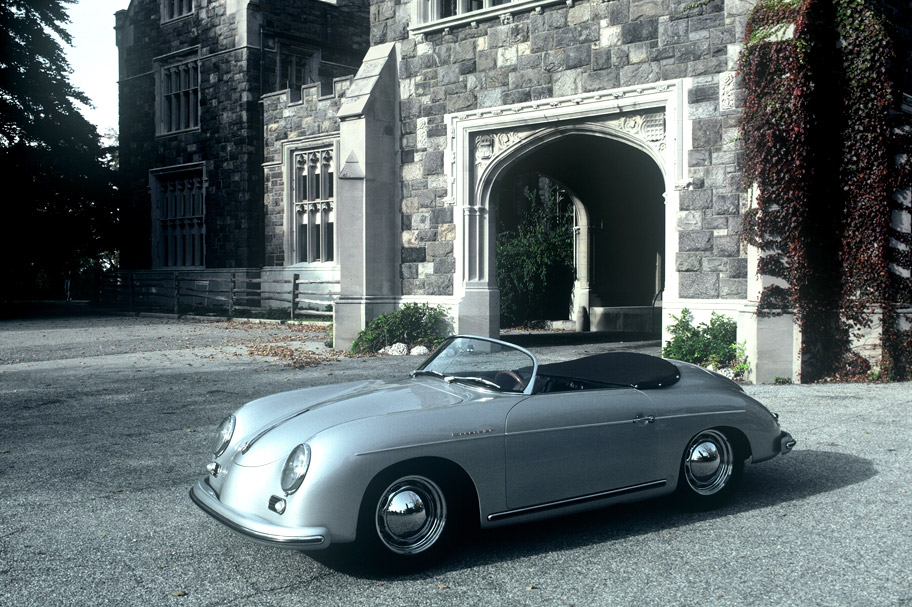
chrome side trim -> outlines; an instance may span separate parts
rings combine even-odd
[[[577,505],[590,502],[663,487],[667,485],[667,481],[663,479],[626,487],[596,493],[517,509],[488,515],[487,519],[493,522],[499,520]]]
[[[636,421],[632,418],[622,420],[584,424],[551,427],[517,431],[512,432],[507,431],[505,436],[513,437],[547,432],[575,430],[589,428],[605,427],[617,425],[628,425]]]
[[[656,417],[656,420],[678,419],[679,418],[696,417],[720,415],[724,415],[745,413],[747,409],[739,409],[737,410],[716,411],[706,412],[691,413],[672,415],[661,415]]]
[[[416,448],[446,445],[454,443],[475,440],[482,440],[494,438],[503,438],[505,435],[499,432],[494,435],[493,430],[489,432],[476,434],[457,435],[457,433],[452,433],[453,438],[450,438],[420,443],[416,443],[393,447],[389,447],[362,452],[355,453],[356,457],[399,451]]]

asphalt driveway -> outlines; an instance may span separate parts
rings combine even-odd
[[[321,327],[289,328],[283,325],[180,321],[165,318],[86,316],[0,320],[0,605],[565,605],[901,605],[912,606],[912,502],[912,420],[912,384],[747,387],[748,391],[781,415],[783,424],[800,442],[791,455],[748,468],[740,493],[728,507],[709,513],[681,512],[671,500],[660,500],[481,534],[433,570],[402,577],[381,577],[349,564],[256,545],[231,534],[204,515],[188,500],[188,488],[203,472],[218,421],[247,400],[282,390],[360,378],[403,376],[419,362],[411,357],[339,358],[326,348]],[[622,344],[603,342],[541,346],[544,360],[631,346],[657,352],[658,343]]]

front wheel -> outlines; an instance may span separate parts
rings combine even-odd
[[[678,491],[689,506],[698,509],[710,509],[718,506],[729,499],[743,472],[744,461],[727,435],[720,430],[711,429],[700,432],[690,440],[684,452],[678,482]]]
[[[396,480],[385,489],[376,503],[375,518],[375,529],[378,538],[384,547],[395,554],[402,555],[414,555],[431,549],[443,538],[447,525],[447,502],[443,491],[439,485],[429,478],[421,476],[407,476]]]
[[[363,501],[358,534],[360,544],[370,552],[378,564],[396,568],[422,566],[430,564],[440,556],[455,534],[456,518],[449,510],[451,501],[448,497],[452,494],[445,485],[431,475],[422,473],[389,475],[372,483]]]

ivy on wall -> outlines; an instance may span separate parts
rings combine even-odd
[[[781,280],[781,284],[768,286],[761,295],[760,308],[765,311],[792,310],[803,333],[803,380],[842,375],[853,362],[849,349],[852,333],[869,327],[875,312],[882,312],[885,371],[892,377],[907,377],[910,371],[910,332],[903,329],[903,309],[910,305],[910,280],[896,269],[909,267],[908,236],[892,226],[893,216],[902,204],[895,195],[910,181],[909,161],[900,153],[911,152],[909,131],[899,123],[910,118],[899,113],[901,88],[907,80],[908,44],[894,25],[910,23],[884,0],[761,0],[749,17],[740,65],[745,97],[742,121],[745,184],[755,189],[754,207],[745,215],[744,239],[761,250],[758,272]]]

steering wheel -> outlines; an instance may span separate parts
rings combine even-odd
[[[518,374],[511,370],[501,370],[496,373],[494,380],[498,384],[498,378],[502,375],[508,376],[514,380],[519,386],[521,391],[525,389],[526,383]]]

